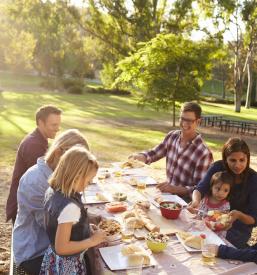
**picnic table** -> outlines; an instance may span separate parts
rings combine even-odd
[[[178,240],[174,234],[172,234],[166,250],[160,253],[151,254],[156,262],[156,265],[143,268],[142,274],[158,274],[162,275],[169,274],[195,274],[199,275],[212,274],[253,274],[257,273],[257,265],[254,263],[243,263],[239,261],[230,261],[217,258],[214,266],[203,265],[201,261],[201,253],[197,252],[188,252]],[[98,188],[104,191],[105,194],[110,194],[114,192],[123,192],[127,194],[127,202],[131,207],[136,200],[144,200],[149,197],[150,202],[153,202],[153,196],[157,191],[153,184],[149,184],[144,191],[139,191],[128,183],[129,178],[141,176],[142,177],[154,176],[155,173],[148,166],[141,169],[133,169],[125,171],[123,170],[112,172],[110,177],[98,181],[96,185],[88,186],[85,196],[87,200],[87,194],[91,194]],[[216,234],[206,227],[203,221],[195,220],[192,215],[185,209],[183,209],[178,220],[167,220],[169,223],[171,228],[175,228],[177,230],[211,232],[211,234]],[[114,214],[106,212],[104,203],[95,203],[89,204],[85,201],[86,206],[90,212],[105,218],[114,218],[122,222],[121,218],[121,214]],[[109,268],[102,258],[98,249],[96,249],[96,262],[97,274],[118,274],[125,275],[127,270],[110,270]],[[159,210],[154,203],[149,210],[157,212],[155,216],[158,216]],[[146,245],[144,240],[138,240],[135,242],[147,249]],[[159,215],[158,219],[162,218],[165,219]],[[227,244],[227,240],[223,240]]]
[[[224,119],[222,115],[203,115],[201,121],[201,126],[203,126],[208,127],[206,126],[216,127],[220,128],[221,131],[232,132],[234,132],[244,134],[251,134],[255,136],[257,133],[257,122],[253,121],[245,120],[237,120],[233,119],[225,118]]]

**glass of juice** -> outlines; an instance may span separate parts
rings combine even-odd
[[[144,191],[146,188],[146,183],[142,181],[137,181],[137,190],[140,191]]]
[[[216,262],[216,255],[217,245],[213,244],[207,243],[204,241],[203,240],[201,248],[202,250],[202,263],[208,265],[214,265]]]

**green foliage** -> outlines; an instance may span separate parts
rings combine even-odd
[[[211,67],[211,62],[215,48],[211,43],[196,43],[182,37],[171,34],[161,35],[142,45],[137,52],[118,63],[119,72],[119,76],[114,84],[118,85],[125,86],[130,86],[135,92],[140,94],[142,104],[148,102],[157,108],[171,109],[177,101],[181,102],[199,99],[200,88],[205,78],[209,75]]]
[[[103,68],[100,73],[100,77],[102,82],[104,86],[108,88],[112,87],[113,84],[117,75],[117,73],[115,71],[115,64],[107,63],[105,64],[103,64]]]
[[[85,84],[84,85],[84,81],[85,80],[81,79],[65,78],[61,80],[62,84],[65,89],[69,89],[70,87],[75,86],[83,88]]]
[[[52,90],[58,89],[62,86],[61,85],[60,79],[53,77],[47,77],[42,80],[44,81],[41,81],[40,86],[47,89]]]
[[[132,94],[129,91],[115,88],[111,89],[108,89],[100,87],[98,88],[88,88],[87,87],[86,92],[96,94],[109,94],[116,95],[127,96]]]
[[[78,85],[73,85],[75,86],[70,86],[68,89],[68,93],[73,94],[82,94],[83,92],[83,87],[82,87]]]

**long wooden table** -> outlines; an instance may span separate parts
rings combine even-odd
[[[254,263],[243,263],[239,261],[235,261],[225,260],[217,258],[215,266],[209,266],[201,264],[201,253],[197,252],[191,253],[187,252],[181,244],[177,240],[176,236],[170,236],[170,241],[167,248],[164,252],[153,254],[153,256],[157,262],[156,266],[145,268],[143,270],[143,274],[158,274],[162,275],[169,274],[184,274],[182,275],[191,274],[203,275],[210,274],[232,274],[257,274],[257,265]],[[127,202],[131,205],[137,200],[144,199],[144,196],[133,187],[128,184],[123,182],[123,177],[115,177],[113,176],[108,179],[99,182],[98,184],[106,193],[123,192],[128,195]],[[183,209],[181,214],[178,220],[176,220],[176,224],[183,230],[190,231],[196,231],[209,230],[202,221],[196,221],[186,209]],[[106,274],[126,274],[126,270],[122,271],[111,272],[102,259],[99,251],[96,251],[96,263],[97,275]],[[112,214],[105,211],[105,204],[92,204],[86,206],[91,213],[105,217],[112,217],[119,218],[120,214]],[[151,194],[153,193],[153,187],[147,187],[146,191]],[[146,248],[145,241],[137,241]],[[156,210],[156,208],[153,204],[150,209]],[[151,174],[150,171],[145,174]]]

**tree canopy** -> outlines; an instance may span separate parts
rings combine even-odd
[[[157,108],[173,109],[173,124],[175,124],[175,106],[176,102],[181,102],[199,99],[200,89],[204,80],[209,76],[212,66],[211,61],[215,56],[216,49],[215,44],[209,41],[203,42],[194,42],[185,38],[181,35],[167,34],[160,34],[148,42],[139,44],[141,47],[133,54],[118,63],[118,71],[119,75],[115,83],[117,85],[128,86],[139,94],[141,104],[150,103]]]

